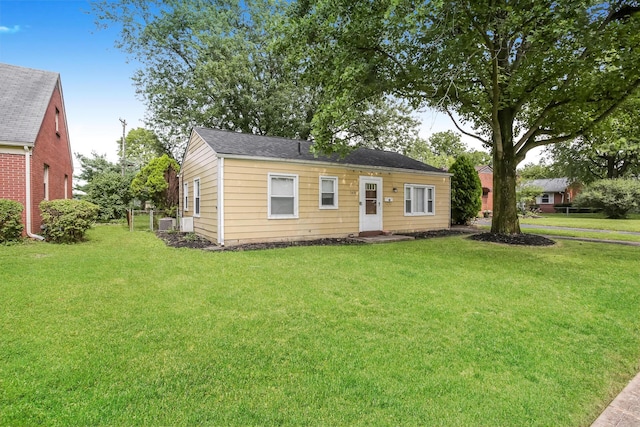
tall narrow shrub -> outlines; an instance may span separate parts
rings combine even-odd
[[[4,243],[19,240],[22,235],[22,232],[24,228],[22,221],[23,206],[19,203],[15,201],[6,199],[0,199],[0,243]]]
[[[460,155],[448,171],[453,174],[451,181],[451,202],[452,224],[467,224],[476,217],[481,208],[482,186],[477,172],[470,158],[465,155]]]

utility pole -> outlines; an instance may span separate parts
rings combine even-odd
[[[122,140],[121,145],[121,152],[122,172],[122,176],[124,176],[126,171],[126,161],[125,148],[126,150],[125,141],[125,132],[126,126],[127,124],[125,119],[119,118],[123,128]]]

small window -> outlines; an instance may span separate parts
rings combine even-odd
[[[49,166],[45,164],[44,166],[43,177],[43,191],[44,189],[43,196],[44,200],[49,200]]]
[[[285,174],[268,174],[268,193],[268,218],[274,219],[298,218],[298,176]]]
[[[321,176],[319,186],[319,209],[338,209],[338,181],[337,177],[333,177]]]
[[[188,184],[186,181],[183,185],[183,211],[188,211],[188,199],[189,201],[188,194]]]
[[[68,175],[65,174],[64,179],[64,199],[68,199]]]
[[[545,193],[541,195],[541,204],[547,204],[552,203],[550,202],[551,198],[549,193]]]
[[[405,216],[420,215],[434,215],[434,195],[435,191],[433,186],[406,184],[405,187]]]
[[[57,107],[55,110],[55,131],[58,136],[60,136],[59,127],[59,110]]]
[[[193,186],[194,184],[194,216],[199,216],[200,214],[200,179],[194,179]]]

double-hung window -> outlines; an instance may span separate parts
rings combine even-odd
[[[188,183],[186,182],[184,183],[183,184],[183,211],[188,211],[188,199],[189,201],[188,193],[189,189],[188,188]]]
[[[337,177],[320,176],[319,182],[319,209],[338,209],[338,181]]]
[[[194,200],[194,216],[199,216],[200,214],[200,179],[198,178],[199,179],[194,179],[193,183],[194,189],[193,188]]]
[[[298,218],[298,176],[291,174],[282,174],[268,173],[268,219],[275,219]]]
[[[410,184],[405,184],[404,191],[405,189],[405,216],[422,215],[434,215],[434,202],[435,190],[433,186]]]

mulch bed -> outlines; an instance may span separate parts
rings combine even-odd
[[[272,249],[299,246],[325,246],[348,245],[359,245],[364,243],[352,238],[329,238],[304,241],[253,243],[224,247],[218,247],[206,239],[191,233],[157,231],[156,235],[168,246],[178,248],[185,248],[202,249],[214,247],[218,251],[238,251]],[[469,229],[451,229],[447,230],[436,230],[412,233],[403,233],[403,235],[412,236],[417,239],[424,239],[472,234],[468,237],[473,240],[513,245],[542,246],[549,246],[556,243],[552,240],[538,235],[528,234],[509,235],[486,233],[475,233]]]
[[[487,242],[498,243],[510,245],[533,246],[550,246],[555,244],[555,241],[539,235],[524,233],[511,235],[507,234],[497,234],[485,232],[486,233],[472,234],[469,238],[473,240]]]

